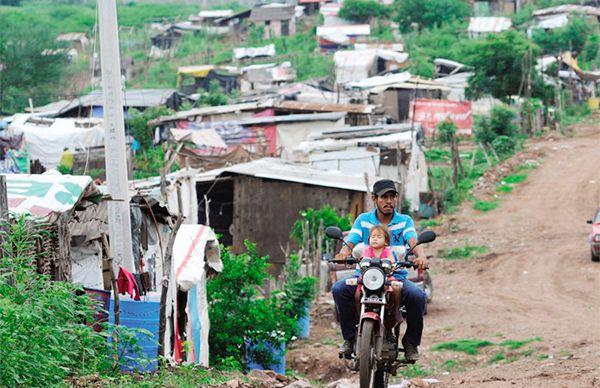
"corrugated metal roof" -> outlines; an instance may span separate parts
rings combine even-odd
[[[507,30],[511,27],[512,23],[510,19],[503,17],[471,17],[468,29],[468,32],[473,33],[494,33],[501,32]]]
[[[340,104],[326,103],[328,104],[304,102],[295,101],[285,100],[274,103],[274,107],[276,108],[301,111],[326,112],[344,112],[358,114],[369,114],[373,112],[376,107],[375,105],[355,104]]]
[[[368,192],[365,183],[364,175],[352,175],[344,174],[338,171],[331,171],[321,170],[301,165],[283,162],[281,159],[273,158],[264,158],[250,162],[201,173],[196,176],[196,180],[200,182],[212,181],[220,177],[232,174],[237,175],[244,175],[259,178],[306,184],[315,186],[335,188],[360,192]],[[373,182],[380,177],[369,177],[369,182]]]
[[[299,122],[322,121],[338,121],[346,116],[346,112],[331,112],[329,113],[321,113],[299,114],[276,116],[272,116],[258,117],[239,120],[235,121],[240,125],[272,124],[290,122]]]
[[[233,113],[245,111],[250,111],[264,109],[272,107],[273,104],[271,100],[264,102],[254,102],[238,104],[220,106],[196,108],[186,111],[181,111],[169,116],[161,116],[156,119],[149,122],[148,126],[155,126],[174,121],[187,120],[194,117],[203,116],[208,116],[222,114]]]
[[[275,20],[289,20],[293,18],[295,14],[294,6],[290,5],[271,4],[267,6],[258,7],[253,9],[250,16],[250,20],[254,22],[259,22]]]
[[[164,105],[169,98],[175,93],[178,92],[174,89],[142,89],[138,90],[128,90],[123,93],[123,103],[124,107],[148,107]],[[99,106],[103,106],[103,97],[101,91],[94,91],[89,94],[73,100],[66,106],[60,110],[59,114],[64,114],[69,111],[80,107]]]
[[[534,17],[544,16],[554,14],[565,14],[574,13],[587,15],[592,16],[600,16],[600,8],[592,6],[584,6],[573,4],[565,4],[559,6],[536,10],[532,13]]]

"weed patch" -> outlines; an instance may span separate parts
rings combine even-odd
[[[463,247],[457,247],[450,249],[442,249],[438,251],[438,254],[443,257],[450,260],[468,259],[474,256],[486,253],[489,249],[484,246],[472,246],[468,245]]]
[[[515,350],[520,348],[523,346],[533,342],[540,342],[542,338],[538,337],[520,341],[510,340],[505,341],[501,343],[500,342],[500,346],[504,346],[510,348],[508,349]]]
[[[435,227],[443,225],[443,221],[442,220],[430,219],[428,220],[421,220],[419,224],[420,228],[424,229],[425,228]]]
[[[513,191],[513,187],[509,185],[503,184],[501,184],[496,187],[496,192],[503,193],[509,193]]]
[[[431,349],[436,351],[447,350],[466,353],[466,354],[475,355],[479,353],[479,348],[491,346],[495,344],[487,340],[467,339],[462,339],[457,341],[447,342],[436,345]]]
[[[501,180],[507,184],[515,184],[523,182],[527,177],[529,175],[525,174],[513,174],[505,177],[505,178]]]
[[[413,365],[409,365],[401,371],[401,375],[406,378],[413,378],[417,377],[426,376],[431,374],[434,372],[424,369],[421,365],[415,364]]]
[[[484,212],[487,212],[496,209],[499,205],[499,201],[486,201],[478,200],[474,203],[473,207],[476,211],[477,210]]]

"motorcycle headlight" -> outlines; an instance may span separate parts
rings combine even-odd
[[[385,281],[385,276],[382,270],[378,268],[370,268],[364,272],[362,280],[365,288],[369,290],[374,291],[378,290],[384,285]]]
[[[594,241],[596,242],[600,242],[600,234],[596,234],[594,237]]]

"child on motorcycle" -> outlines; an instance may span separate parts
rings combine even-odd
[[[390,247],[391,239],[387,226],[379,224],[381,225],[374,225],[369,232],[369,245],[363,250],[362,257],[389,259],[393,262],[397,261],[395,256]],[[396,282],[392,283],[394,308],[399,314],[401,291],[401,286]]]

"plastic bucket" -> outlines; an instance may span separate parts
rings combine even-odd
[[[270,343],[263,341],[256,343],[248,339],[245,340],[247,359],[247,369],[272,370],[277,373],[284,375],[285,373],[285,343],[282,343],[277,347]],[[259,346],[264,347],[271,352],[273,363],[269,365],[262,365],[251,358],[251,350],[252,350]]]
[[[599,98],[595,97],[597,98],[592,98],[588,99],[587,103],[589,108],[593,110],[598,110],[600,105],[600,98]]]
[[[142,301],[120,300],[120,325],[132,329],[144,329],[151,333],[151,336],[140,333],[135,333],[137,344],[140,348],[140,353],[136,353],[131,347],[126,348],[121,361],[121,370],[128,371],[137,371],[142,372],[155,371],[157,367],[158,338],[159,322],[160,302],[154,301]],[[111,308],[110,318],[110,322],[114,324],[114,312]],[[120,352],[123,350],[121,341],[119,346]]]
[[[309,337],[310,333],[310,323],[309,308],[308,304],[305,308],[305,312],[303,316],[299,318],[298,323],[298,329],[296,333],[297,338],[302,338],[304,339]]]

